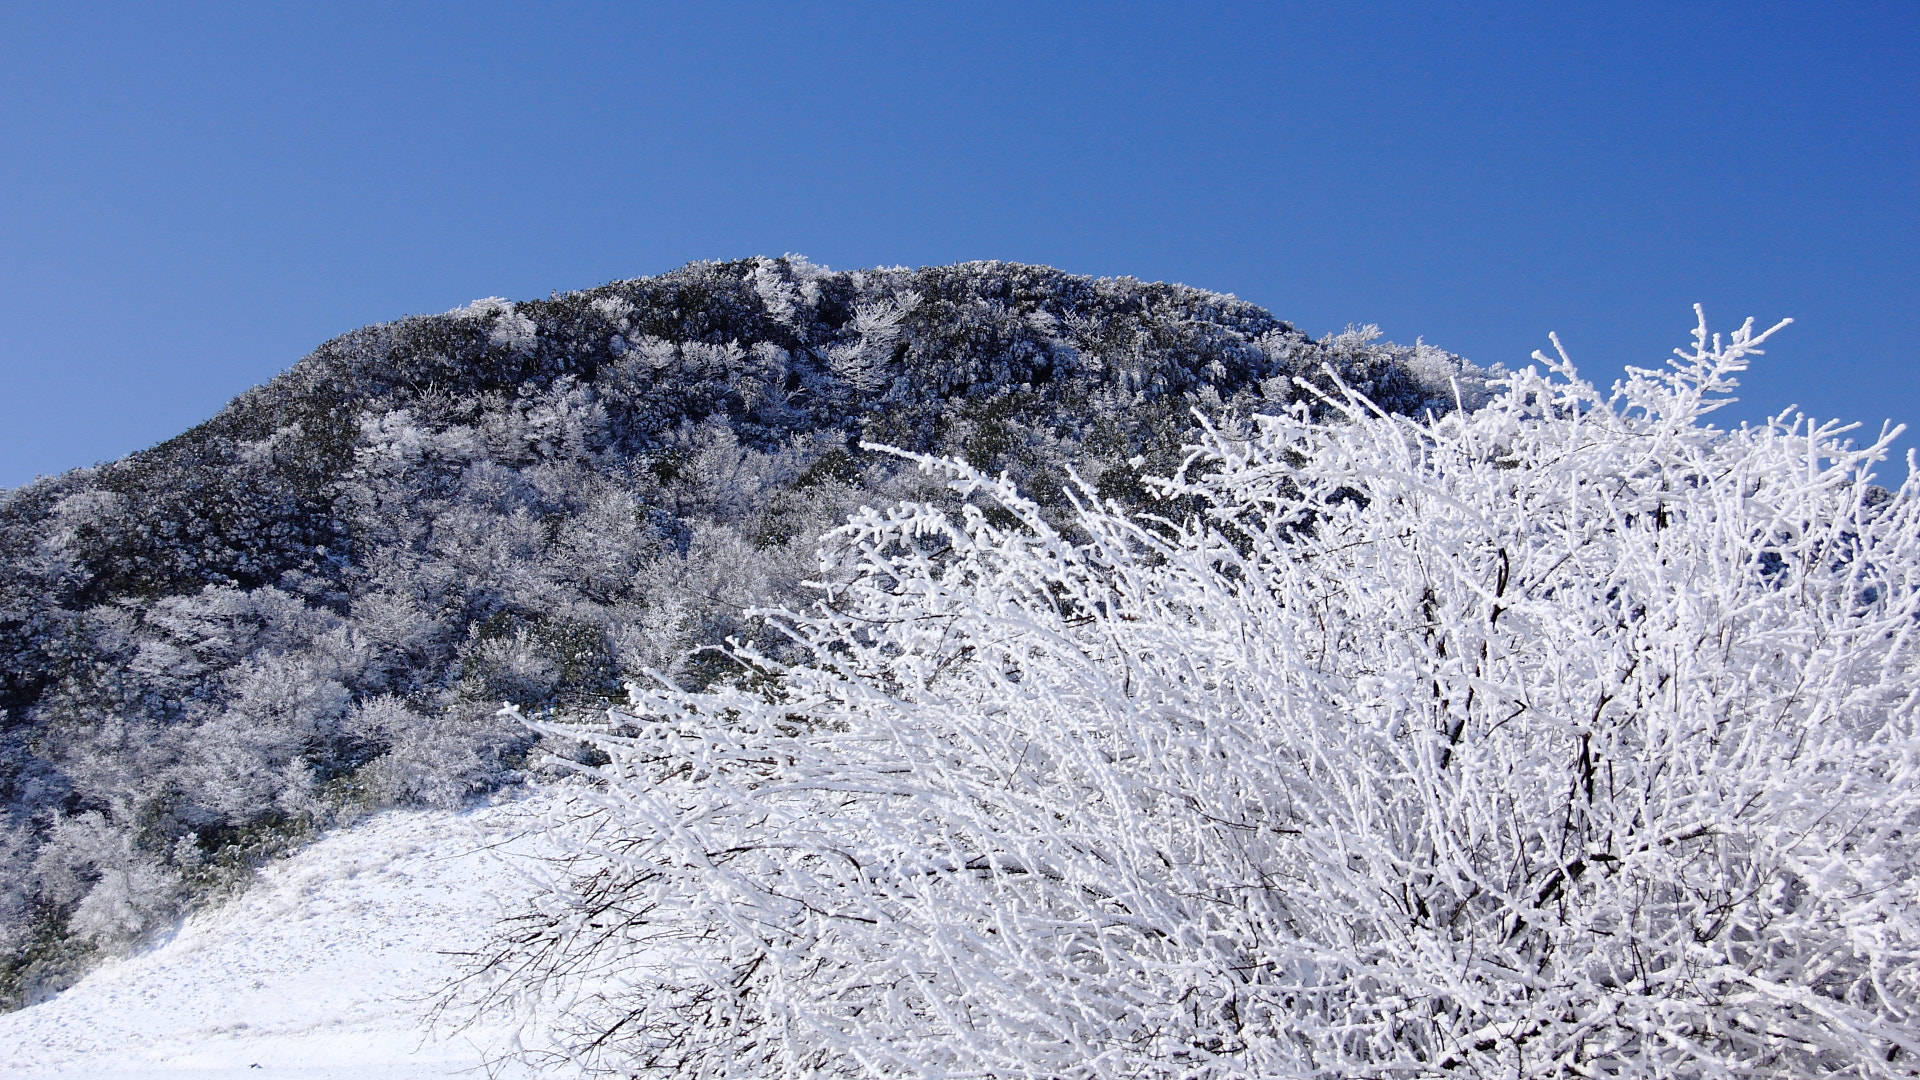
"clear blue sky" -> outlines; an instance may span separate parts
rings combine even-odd
[[[1920,421],[1920,4],[1388,4],[4,4],[0,25],[0,486],[123,454],[182,431],[337,332],[494,294],[525,298],[666,270],[689,260],[798,252],[837,268],[999,258],[1236,292],[1316,335],[1365,321],[1487,361],[1520,362],[1554,330],[1602,382],[1683,342],[1695,300],[1723,327],[1747,315],[1798,320],[1747,382],[1742,417],[1796,402],[1822,415]]]

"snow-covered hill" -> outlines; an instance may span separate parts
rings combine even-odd
[[[530,827],[541,801],[524,799],[460,813],[434,810],[392,810],[331,835],[263,873],[253,887],[226,905],[197,914],[159,946],[102,967],[59,997],[0,1018],[0,1073],[21,1080],[52,1078],[201,1080],[219,1077],[297,1077],[303,1080],[403,1080],[474,1073],[512,1034],[493,1029],[429,1032],[423,1019],[432,997],[458,969],[452,951],[476,947],[492,928],[495,914],[532,891],[553,836]],[[496,1067],[494,1076],[519,1075]]]
[[[1141,475],[1173,472],[1200,410],[1211,415],[1284,411],[1337,378],[1410,417],[1478,400],[1487,374],[1429,345],[1391,346],[1363,330],[1314,341],[1267,312],[1223,293],[1000,263],[833,273],[795,257],[711,263],[523,304],[496,299],[342,335],[190,432],[127,458],[0,493],[0,1011],[61,988],[242,875],[347,816],[386,806],[454,806],[519,779],[532,753],[526,729],[499,716],[502,701],[533,709],[619,704],[624,679],[653,669],[697,689],[727,670],[709,646],[734,637],[780,647],[744,609],[809,603],[817,537],[856,508],[927,496],[911,468],[862,448],[863,440],[965,458],[1064,513],[1070,471],[1129,506],[1149,506]]]

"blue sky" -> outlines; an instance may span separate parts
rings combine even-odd
[[[655,4],[3,5],[0,20],[0,486],[118,456],[178,433],[336,333],[489,295],[528,298],[666,270],[689,260],[798,252],[837,268],[999,258],[1236,292],[1316,335],[1364,321],[1489,362],[1520,362],[1555,329],[1589,375],[1609,382],[1623,363],[1657,363],[1689,330],[1696,300],[1722,328],[1748,316],[1797,319],[1746,381],[1740,418],[1798,403],[1822,416],[1920,421],[1920,4],[1878,4]]]

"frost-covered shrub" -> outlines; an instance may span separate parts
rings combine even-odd
[[[384,750],[353,776],[368,805],[375,807],[410,804],[453,808],[496,785],[496,777],[504,770],[503,755],[526,749],[525,733],[506,726],[490,709],[455,708],[423,715],[389,694],[360,703],[347,718],[346,729],[353,735]]]
[[[97,945],[114,945],[134,940],[174,914],[181,887],[178,875],[134,847],[127,833],[113,829],[100,813],[88,813],[56,820],[48,841],[38,851],[35,869],[41,885],[41,902],[70,910],[66,929],[76,938]]]
[[[917,458],[971,501],[862,510],[827,541],[820,607],[783,618],[811,660],[787,666],[743,652],[754,674],[719,693],[641,687],[603,723],[558,728],[607,754],[575,807],[597,821],[570,885],[512,924],[483,964],[495,1003],[515,1002],[554,1027],[556,1052],[623,1074],[1106,1077],[1914,1076],[1920,1069],[1920,656],[1920,480],[1891,494],[1869,483],[1890,436],[1860,450],[1800,421],[1718,432],[1703,421],[1766,334],[1708,338],[1703,324],[1693,349],[1668,371],[1633,370],[1608,396],[1581,381],[1563,357],[1506,377],[1481,411],[1420,420],[1381,414],[1355,393],[1205,438],[1162,491],[1199,509],[1187,521],[1141,519],[1085,495],[1064,532],[1006,482],[948,460]]]

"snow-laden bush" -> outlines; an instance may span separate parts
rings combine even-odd
[[[1007,483],[949,461],[919,458],[971,499],[962,515],[914,504],[861,512],[829,539],[820,608],[784,619],[813,662],[794,667],[743,654],[751,674],[719,694],[640,688],[601,725],[565,727],[606,754],[577,809],[598,819],[569,885],[515,924],[485,961],[496,995],[547,1017],[565,1054],[612,1070],[694,1076],[1387,1077],[1915,1076],[1920,1067],[1920,670],[1920,486],[1890,494],[1869,482],[1891,436],[1853,450],[1837,428],[1793,420],[1723,432],[1703,422],[1766,334],[1706,335],[1678,362],[1596,393],[1562,356],[1508,377],[1486,408],[1419,421],[1382,414],[1358,396],[1207,436],[1163,493],[1194,508],[1189,521],[1133,519],[1086,496],[1063,534]]]

